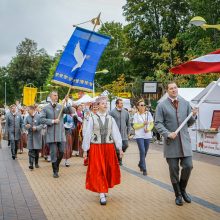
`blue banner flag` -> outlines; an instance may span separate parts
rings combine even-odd
[[[96,33],[96,32],[91,31],[77,27],[73,33],[61,57],[55,72],[52,82],[69,87],[87,91],[92,91],[96,68],[99,60],[105,48],[109,42],[110,37]]]

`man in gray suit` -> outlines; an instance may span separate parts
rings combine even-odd
[[[129,115],[128,111],[126,111],[123,107],[123,100],[119,98],[119,99],[116,100],[116,107],[109,113],[115,120],[119,129],[122,139],[122,149],[124,153],[128,147],[128,136],[130,132],[131,127]],[[120,153],[117,149],[116,151],[118,159],[120,165],[122,165],[122,158],[120,157]]]
[[[196,119],[197,109],[192,110],[190,104],[184,99],[178,96],[178,88],[175,82],[169,82],[167,88],[168,98],[158,104],[156,110],[155,123],[155,127],[160,134],[164,137],[164,156],[166,159],[169,167],[170,177],[176,197],[175,201],[177,206],[183,205],[182,197],[186,203],[190,203],[191,199],[186,192],[186,187],[193,167],[192,160],[192,149],[188,130],[188,126],[190,126],[194,123]],[[180,131],[177,135],[175,131],[184,120],[191,112],[193,110],[193,115],[186,124]],[[179,175],[179,163],[182,168],[180,178]]]
[[[53,177],[58,179],[59,175],[58,176],[59,169],[59,165],[63,157],[65,144],[66,141],[65,132],[63,121],[63,114],[72,114],[73,110],[71,106],[64,107],[63,108],[61,104],[57,103],[58,101],[58,94],[56,91],[52,91],[50,94],[51,103],[44,107],[42,111],[41,112],[41,123],[47,125],[47,129],[46,142],[49,146],[52,165],[53,173]],[[68,97],[66,97],[64,101],[63,99],[63,104],[67,103]],[[59,117],[58,119],[60,111],[61,112],[60,119]],[[58,158],[57,155],[57,150],[58,152]]]
[[[29,151],[28,156],[29,154],[29,169],[32,170],[34,169],[33,164],[35,161],[35,168],[39,168],[39,163],[38,165],[39,157],[39,152],[42,147],[42,136],[41,131],[43,128],[43,124],[41,124],[41,120],[40,116],[41,115],[36,112],[36,107],[32,105],[28,107],[28,111],[29,115],[25,118],[24,122],[26,130],[28,131],[27,148]]]
[[[17,152],[19,141],[21,137],[21,132],[23,131],[24,125],[23,120],[20,114],[18,113],[17,112],[16,105],[11,105],[10,108],[10,112],[7,113],[6,116],[5,132],[8,136],[8,140],[10,141],[11,147],[12,158],[14,161],[17,156]]]

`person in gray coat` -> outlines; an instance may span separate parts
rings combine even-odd
[[[178,95],[178,88],[175,82],[169,82],[167,88],[168,98],[163,101],[159,103],[156,109],[155,122],[155,127],[160,134],[164,137],[164,156],[166,159],[169,167],[170,177],[176,197],[175,201],[177,205],[181,206],[183,204],[182,197],[186,203],[190,203],[191,199],[186,192],[186,187],[193,167],[192,160],[192,149],[189,136],[188,127],[194,123],[196,119],[197,109],[191,109],[189,102],[179,96]],[[177,135],[175,131],[185,119],[191,112],[193,110],[193,115]],[[180,178],[179,175],[179,163],[182,168]]]
[[[5,132],[8,136],[8,140],[10,141],[12,157],[12,158],[14,161],[17,156],[17,152],[19,141],[21,137],[21,132],[23,131],[24,127],[23,119],[22,118],[20,114],[16,112],[16,105],[11,105],[10,107],[10,111],[6,116]]]
[[[51,103],[44,107],[40,114],[41,116],[41,123],[47,125],[47,129],[46,142],[49,146],[52,165],[53,171],[53,177],[58,179],[59,175],[58,176],[59,169],[59,165],[63,157],[65,144],[66,141],[65,132],[63,121],[63,114],[72,114],[73,110],[71,106],[64,107],[63,108],[61,104],[57,103],[58,101],[58,94],[56,91],[52,91],[50,94]],[[63,99],[63,104],[67,103],[68,97],[66,97],[64,101]],[[60,113],[61,112],[60,118],[58,118]],[[57,155],[57,150],[58,152],[58,158]]]
[[[39,168],[39,163],[38,165],[39,157],[39,152],[42,147],[42,138],[41,131],[43,127],[42,123],[41,125],[41,120],[40,116],[36,111],[35,106],[30,106],[28,107],[28,111],[29,115],[25,118],[24,124],[26,129],[27,129],[28,133],[27,145],[27,149],[29,149],[29,154],[28,152],[29,158],[29,169],[32,170],[34,169],[33,164],[35,161],[35,168]]]
[[[123,100],[119,98],[116,101],[116,107],[109,113],[115,120],[119,129],[122,139],[122,151],[125,152],[128,147],[128,136],[130,132],[131,127],[130,118],[128,111],[123,108]],[[120,165],[122,165],[122,158],[120,157],[120,153],[117,149],[116,151],[118,160]]]

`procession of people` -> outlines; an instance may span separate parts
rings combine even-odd
[[[106,105],[108,100],[106,96],[101,96],[91,103],[87,103],[86,107],[82,104],[76,106],[73,102],[69,102],[69,96],[66,96],[62,103],[58,103],[58,92],[53,90],[50,94],[50,102],[41,109],[37,104],[31,106],[23,107],[18,103],[11,105],[5,115],[4,136],[7,136],[8,143],[11,148],[11,156],[14,161],[17,157],[17,154],[23,152],[23,148],[27,148],[29,160],[28,167],[32,171],[36,168],[40,168],[39,155],[51,162],[52,170],[52,175],[55,179],[60,177],[60,164],[63,158],[65,167],[71,166],[69,160],[72,156],[74,151],[76,151],[76,156],[84,157],[84,162],[81,163],[87,167],[85,188],[100,195],[100,205],[107,205],[107,194],[110,188],[121,183],[121,177],[120,166],[123,166],[122,158],[128,147],[130,132],[133,128],[140,159],[137,165],[144,176],[149,175],[147,170],[146,159],[149,148],[152,138],[152,130],[154,126],[157,130],[164,138],[164,156],[169,166],[170,176],[171,181],[175,194],[175,203],[179,206],[183,205],[182,198],[186,203],[191,203],[191,198],[186,192],[186,187],[193,167],[192,162],[192,150],[188,133],[188,126],[192,125],[196,119],[197,110],[191,108],[188,102],[178,96],[178,88],[175,82],[170,82],[167,86],[168,98],[157,106],[155,119],[145,104],[143,98],[136,102],[135,112],[126,110],[123,106],[123,100],[119,98],[116,100],[115,107],[111,112]],[[175,131],[181,123],[192,111],[193,115],[178,135]],[[181,176],[179,173],[179,162],[182,167]]]

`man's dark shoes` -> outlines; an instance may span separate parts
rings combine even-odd
[[[55,163],[52,163],[53,172],[53,176],[54,178],[58,178],[59,177],[58,173],[58,169],[56,161]]]
[[[147,176],[147,171],[143,171],[143,175],[146,176]]]
[[[180,181],[180,186],[181,194],[185,202],[190,203],[191,203],[191,199],[189,195],[187,194],[185,190],[187,185],[187,181],[182,179]]]
[[[181,206],[183,205],[182,197],[181,194],[180,187],[179,183],[172,183],[176,198],[175,201],[176,205]]]
[[[55,172],[54,174],[53,172],[53,177],[56,178],[60,177],[59,176],[57,172]]]
[[[190,203],[191,203],[191,199],[190,196],[185,192],[187,191],[181,191],[181,194],[185,202]]]
[[[177,196],[175,200],[176,205],[181,206],[183,205],[182,196]]]
[[[29,168],[31,170],[35,169],[34,168],[33,165],[30,165]]]
[[[15,160],[15,156],[12,156],[12,159]]]
[[[39,168],[39,165],[37,164],[35,164],[35,168]]]

